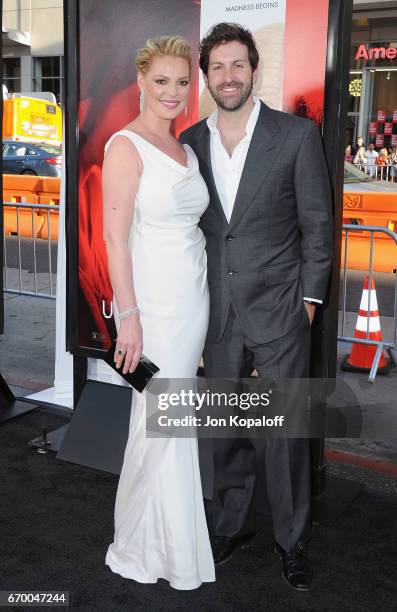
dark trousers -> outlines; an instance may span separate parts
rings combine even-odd
[[[309,439],[269,438],[250,439],[226,439],[200,440],[200,452],[212,452],[214,477],[212,502],[210,512],[209,528],[213,535],[232,537],[241,537],[255,528],[254,497],[258,461],[264,461],[267,486],[267,495],[271,508],[274,536],[277,542],[287,551],[293,550],[300,543],[307,542],[310,536],[311,524],[311,509],[310,454]],[[309,374],[310,342],[310,324],[306,312],[302,311],[302,323],[280,338],[265,344],[256,344],[245,336],[231,307],[224,335],[219,343],[207,343],[204,352],[204,364],[205,376],[209,378],[248,378],[254,368],[262,378],[307,378]]]

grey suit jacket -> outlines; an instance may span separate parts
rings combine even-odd
[[[180,140],[193,148],[198,158],[201,172],[206,182],[210,196],[210,203],[199,223],[206,237],[210,298],[210,317],[207,341],[218,342],[222,336],[231,303],[246,335],[255,343],[264,343],[281,337],[306,317],[303,296],[325,300],[331,261],[333,226],[329,177],[318,127],[312,121],[274,110],[262,103],[260,112],[247,155],[230,222],[226,220],[213,178],[210,155],[210,133],[205,119],[181,134]]]

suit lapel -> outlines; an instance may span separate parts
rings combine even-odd
[[[265,180],[275,160],[276,147],[280,144],[280,129],[275,119],[275,113],[263,103],[261,103],[261,108],[248,151],[236,197],[229,225],[230,227],[236,224],[250,204],[262,184]]]
[[[226,218],[224,212],[216,186],[212,170],[210,148],[210,132],[206,123],[203,135],[200,140],[201,154],[201,163],[200,170],[207,185],[210,196],[210,207],[212,204],[221,217],[222,221],[226,226],[228,222]]]

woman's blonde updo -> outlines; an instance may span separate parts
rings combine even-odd
[[[137,72],[146,73],[154,57],[171,56],[185,58],[188,62],[190,71],[192,62],[191,48],[187,40],[180,36],[162,36],[160,37],[148,39],[144,47],[138,50],[135,61]]]

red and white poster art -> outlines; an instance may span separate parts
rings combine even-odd
[[[370,122],[369,127],[369,134],[374,135],[377,133],[377,123],[375,122]]]
[[[111,135],[134,119],[139,111],[139,98],[134,61],[135,52],[146,43],[147,38],[160,35],[180,34],[188,39],[194,51],[193,82],[187,117],[184,113],[175,121],[175,135],[199,119],[199,73],[197,52],[200,36],[219,21],[238,22],[252,29],[260,52],[260,73],[256,93],[270,106],[313,119],[320,125],[323,115],[329,0],[279,0],[275,2],[233,4],[223,0],[151,0],[119,0],[112,2],[105,0],[79,0],[79,99],[78,108],[79,126],[78,226],[79,236],[79,293],[78,348],[103,350],[108,347],[116,332],[112,310],[112,290],[108,274],[106,250],[103,239],[101,173],[105,143]],[[201,89],[200,112],[206,114],[211,111],[211,101]],[[106,45],[97,45],[106,35]]]
[[[375,146],[378,147],[383,147],[384,143],[384,134],[377,134],[376,137]]]
[[[382,110],[378,110],[377,113],[377,120],[380,122],[384,122],[386,118],[386,115],[384,111]]]
[[[385,122],[384,130],[384,134],[387,135],[391,135],[392,133],[392,123],[390,122]]]
[[[139,114],[139,93],[137,85],[134,58],[138,49],[144,46],[147,39],[154,36],[180,34],[190,41],[193,49],[198,49],[199,40],[200,6],[193,0],[133,0],[119,0],[112,2],[105,0],[80,0],[79,5],[79,93],[80,97],[78,106],[79,126],[78,226],[79,230],[79,311],[78,332],[79,346],[84,348],[99,349],[107,348],[115,336],[115,326],[112,309],[112,289],[108,273],[106,248],[103,239],[101,171],[104,153],[104,145],[113,133],[121,129]],[[186,117],[184,113],[175,121],[175,132],[179,133],[198,119],[198,58],[195,54],[193,69],[193,84]],[[105,35],[107,44],[99,44]]]

